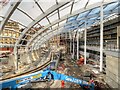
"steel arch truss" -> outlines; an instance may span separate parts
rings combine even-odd
[[[70,17],[77,15],[78,18],[78,14],[92,9],[98,7],[100,7],[102,3],[104,5],[114,2],[112,1],[113,2],[101,3],[97,3],[90,6],[85,9],[83,8],[78,11],[75,11],[74,13],[66,15],[62,17],[60,17],[62,18],[53,22],[49,25],[45,27],[45,28],[38,31],[38,33],[34,34],[34,35],[27,44],[27,48],[29,45],[29,44],[33,42],[36,38],[37,37],[40,35],[43,35],[41,33],[46,30],[47,31],[46,29],[50,30],[49,29],[50,27],[58,23],[59,23],[64,20],[68,19]],[[98,18],[99,17],[99,13],[96,13],[98,14],[88,16],[84,18],[80,19],[83,20],[85,20],[87,18],[88,19],[92,17],[94,17]],[[105,12],[104,15],[116,13],[119,11],[115,10],[117,11],[113,11]],[[68,24],[70,24],[69,21]],[[98,21],[100,20],[95,20]],[[90,12],[89,11],[89,13],[90,13]],[[94,20],[94,22],[95,22],[95,21]],[[82,27],[81,26],[81,28],[82,28]],[[51,30],[51,32],[52,32],[52,31]]]
[[[94,15],[90,15],[90,14],[94,8],[100,7],[101,5],[106,6],[103,8],[106,8],[108,4],[114,3],[115,2],[119,2],[116,0],[110,0],[107,2],[101,2],[95,3],[91,5],[86,5],[90,2],[87,2],[85,5],[85,7],[78,9],[80,10],[73,11],[73,5],[78,2],[74,2],[74,0],[67,0],[63,2],[59,2],[59,4],[57,0],[56,0],[56,4],[49,8],[45,11],[44,11],[38,3],[39,2],[35,1],[35,4],[38,5],[39,9],[43,12],[38,17],[34,19],[25,12],[18,7],[22,0],[17,0],[17,1],[13,3],[11,7],[9,8],[9,12],[6,13],[6,15],[1,23],[1,31],[2,31],[4,27],[6,22],[10,19],[11,15],[13,14],[16,9],[23,13],[27,16],[32,19],[32,22],[27,26],[24,25],[25,29],[24,28],[23,32],[19,32],[20,34],[20,35],[17,39],[15,45],[13,45],[14,47],[14,51],[16,55],[17,51],[17,47],[20,46],[25,46],[26,48],[30,47],[28,46],[33,43],[36,38],[40,35],[45,35],[41,33],[48,33],[48,35],[55,29],[52,27],[57,25],[57,28],[61,27],[60,26],[59,24],[63,21],[65,21],[66,19],[66,21],[65,25],[67,26],[69,24],[73,24],[72,22],[68,22],[69,18],[76,16],[76,18],[78,18],[80,14],[85,12],[87,11],[89,12],[85,15],[86,16],[81,18],[77,21],[83,21],[83,22],[79,22],[79,25],[81,26],[77,26],[78,24],[78,22],[76,22],[74,23],[77,28],[75,29],[79,28],[83,28],[84,26],[82,24],[87,17],[87,19],[89,19],[95,17],[96,17],[94,21],[93,19],[93,22],[98,22],[97,18],[101,17],[100,16],[99,13],[101,12],[95,13],[92,14]],[[47,19],[49,22],[49,24],[44,26],[44,27],[37,31],[34,28],[35,24],[36,25],[42,26],[38,24],[40,23],[39,22],[45,18],[47,18]],[[65,14],[67,15],[60,16],[60,9],[65,6],[66,4],[67,6],[66,8],[70,6],[71,6],[70,9],[70,13]],[[51,13],[56,12],[57,10],[58,15],[58,19],[52,22],[48,20],[51,18],[48,17]],[[20,40],[26,40],[27,35],[28,36],[30,36],[30,38],[27,42],[27,45],[18,44],[22,41]],[[105,11],[104,15],[116,13],[118,11],[114,10],[112,11],[110,10],[106,12]],[[34,35],[27,33],[31,28],[32,30],[36,32],[35,33]],[[116,5],[113,9],[117,8],[119,5],[118,6]],[[69,29],[67,28],[65,27],[65,30]],[[93,24],[95,23],[91,23],[91,25]],[[64,7],[63,9],[65,9]],[[70,29],[72,28],[68,28]],[[12,38],[11,36],[10,38]]]

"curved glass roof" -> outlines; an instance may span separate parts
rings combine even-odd
[[[27,48],[30,47],[36,43],[39,40],[43,38],[49,38],[54,35],[53,34],[55,31],[56,35],[59,29],[62,34],[62,31],[74,30],[80,28],[84,28],[86,21],[88,27],[94,24],[98,24],[100,20],[100,13],[101,9],[100,6],[103,5],[104,20],[113,16],[118,16],[118,10],[120,6],[118,2],[120,2],[117,0],[2,0],[0,1],[2,5],[2,6],[0,10],[1,14],[0,17],[1,23],[0,27],[1,29],[0,33],[1,33],[6,29],[5,24],[10,21],[14,21],[19,23],[19,28],[21,29],[20,31],[16,31],[16,29],[12,29],[11,31],[14,31],[19,33],[19,37],[15,38],[12,36],[8,37],[10,38],[14,38],[16,41],[16,43],[12,45],[16,47],[15,48],[18,46],[22,46]],[[11,44],[2,44],[0,45],[6,46]],[[7,36],[1,35],[0,37],[6,37],[7,39]],[[23,40],[27,41],[27,43],[23,43]],[[49,33],[51,33],[51,35],[46,35]]]

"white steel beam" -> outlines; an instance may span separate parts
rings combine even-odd
[[[54,31],[54,30],[61,30],[61,28],[63,28],[64,27],[64,24],[63,24],[58,27],[57,26],[55,28],[53,28],[53,30],[47,30],[45,33],[43,33],[36,38],[35,40],[35,42],[37,42],[39,38],[39,37],[43,37],[44,36],[44,34],[48,34]],[[28,46],[26,47],[26,50],[27,50]],[[32,43],[32,42],[28,42],[28,43]],[[59,29],[58,29],[59,28]],[[38,38],[38,39],[37,38]],[[29,45],[29,44],[28,44]]]
[[[58,32],[55,34],[50,36],[52,37],[47,37],[47,38],[42,40],[39,45],[40,46],[41,45],[48,40],[56,35],[61,34],[59,33],[64,33],[65,31],[63,32],[59,32],[58,34]],[[41,40],[41,39],[40,38],[40,40]]]
[[[57,30],[57,29],[53,32],[51,32],[47,34],[47,33],[44,35],[38,38],[38,39],[34,44],[34,45],[40,42],[42,42],[42,39],[45,40],[43,39],[47,37],[48,38],[52,36],[54,36],[54,34],[59,33],[61,33],[63,31],[61,30]],[[64,30],[63,33],[64,32],[65,32]]]
[[[4,30],[7,30],[16,32],[21,34],[21,32],[14,29],[5,27]]]
[[[0,34],[3,30],[5,25],[13,13],[21,2],[23,0],[15,0],[17,1],[13,2],[13,5],[12,3],[5,15],[5,17],[1,23],[0,26]]]
[[[34,21],[34,19],[27,13],[21,9],[19,8],[16,9],[18,10],[24,14],[29,18]]]
[[[68,32],[68,30],[57,30],[57,29],[53,32],[51,32],[47,34],[47,32],[44,36],[40,36],[38,40],[34,43],[33,48],[35,45],[39,45],[36,43],[41,43],[41,44],[50,39],[50,38],[55,36],[56,35],[60,34],[61,33]],[[44,40],[44,38],[45,38],[45,39]]]
[[[14,47],[14,44],[0,44],[0,47],[9,46]]]
[[[87,36],[87,21],[85,19],[85,24],[84,37],[84,64],[86,64],[86,53],[87,55],[86,50],[87,52],[86,48]]]
[[[65,1],[58,4],[59,5],[54,5],[45,12],[47,13],[43,13],[36,18],[35,21],[31,22],[28,26],[23,32],[24,33],[19,36],[19,39],[15,44],[16,47],[18,43],[19,45],[19,43],[23,37],[27,32],[27,31],[40,21],[47,16],[56,10],[65,5],[69,3],[69,1],[65,2],[67,1]],[[16,48],[15,46],[14,50]]]
[[[71,39],[72,41],[71,35],[72,37],[71,32],[70,30],[69,32],[69,36],[70,40],[69,38],[70,42],[70,53],[71,55],[72,48],[72,44]]]
[[[72,13],[73,14],[68,14],[60,18],[60,19],[53,22],[49,25],[48,24],[45,28],[44,26],[44,29],[39,30],[38,33],[37,32],[34,36],[33,34],[33,38],[30,39],[30,43],[27,44],[27,47],[40,33],[52,26],[68,18],[83,12],[89,10],[93,8],[98,7],[101,5],[101,2],[99,2],[94,4],[93,4],[85,8],[83,8]],[[102,3],[104,4],[102,5],[108,4],[113,2],[117,2],[117,0],[111,1],[111,0],[107,2]]]
[[[103,70],[103,5],[101,3],[101,7],[100,18],[100,72],[104,71]]]
[[[0,36],[0,38],[9,38],[18,40],[19,39],[12,36]]]
[[[37,39],[36,41],[38,41]]]
[[[29,27],[25,28],[26,29],[22,32],[24,33],[20,35],[19,38],[15,44],[14,51],[15,58],[17,61],[17,46],[22,39],[23,37],[27,32],[27,31],[40,21],[47,16],[56,10],[65,5],[69,3],[69,1],[65,2],[65,1],[58,4],[59,5],[54,5],[45,12],[47,13],[39,15],[35,20],[36,21],[34,21],[27,26]],[[12,12],[14,10],[13,8]],[[9,19],[8,17],[7,21]],[[5,25],[5,20],[4,23]],[[2,26],[3,28],[3,25]],[[17,68],[17,67],[16,66],[16,68]]]
[[[75,37],[74,30],[73,33],[73,55],[72,53],[73,57],[72,57],[74,60],[75,50],[75,42],[74,44]]]
[[[77,32],[77,61],[79,58],[79,32]]]

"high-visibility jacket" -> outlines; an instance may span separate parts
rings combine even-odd
[[[64,87],[65,84],[63,80],[61,82],[61,88],[65,88]]]

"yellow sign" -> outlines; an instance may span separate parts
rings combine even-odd
[[[33,79],[38,78],[42,76],[42,74],[38,74],[34,76],[32,76]]]

